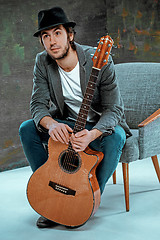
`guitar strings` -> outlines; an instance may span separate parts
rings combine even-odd
[[[97,76],[91,74],[91,78],[89,81],[88,85],[86,89],[86,91],[79,114],[73,131],[76,133],[76,132],[81,130],[85,128],[84,127],[86,123],[86,118],[88,114],[88,113],[93,96],[94,91],[95,89]],[[73,168],[78,168],[78,162],[76,165],[76,163],[78,156],[78,155],[75,150],[74,151],[70,142],[69,143],[68,149],[66,152],[63,163],[63,169],[64,167],[67,171],[71,171],[75,169]],[[80,122],[80,128],[78,125]],[[86,115],[86,117],[82,117],[85,115]],[[83,119],[83,122],[80,120]],[[82,125],[81,127],[81,123],[83,123]],[[84,120],[84,118],[85,119],[85,123]],[[82,111],[82,115],[81,113]],[[93,79],[94,78],[96,79]]]
[[[78,168],[78,165],[76,163],[78,156],[78,155],[74,149],[72,147],[71,143],[69,142],[68,152],[66,152],[66,155],[64,161],[64,166],[67,168],[66,166],[69,165],[67,166],[71,167],[66,170],[71,171],[74,167],[77,168]],[[84,127],[86,123],[86,121],[84,122],[83,120],[83,122],[79,119],[83,119],[83,117],[81,117],[81,114],[82,110],[84,111],[86,116],[89,114],[87,114],[89,110],[90,104],[87,104],[89,100],[90,102],[92,101],[87,98],[84,98],[84,102],[83,100],[82,105],[76,122],[73,132],[75,133],[83,129],[84,129]],[[83,108],[84,104],[86,106],[87,106],[84,110]],[[87,88],[86,90],[86,92],[85,97],[87,93]],[[87,101],[87,103],[83,103],[86,101]],[[82,112],[82,116],[84,115]],[[80,126],[79,124],[80,122]],[[82,122],[82,126],[81,124]]]
[[[63,162],[63,168],[67,170],[68,172],[72,172],[73,169],[77,167],[75,161],[74,162],[76,154],[76,153],[73,149],[71,144],[69,141],[69,145],[67,151],[65,152],[65,156]]]

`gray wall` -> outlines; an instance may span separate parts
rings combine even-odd
[[[29,110],[29,104],[32,87],[32,74],[36,53],[42,50],[37,39],[33,38],[33,34],[37,28],[37,14],[39,10],[49,8],[55,6],[59,6],[63,7],[70,19],[77,22],[76,31],[76,41],[83,44],[89,44],[93,46],[97,46],[97,39],[109,32],[118,48],[113,49],[114,59],[115,63],[134,61],[146,61],[159,62],[160,58],[159,52],[160,48],[160,1],[156,0],[141,1],[113,0],[80,0],[82,1],[74,0],[38,0],[40,1],[32,0],[0,0],[0,17],[1,21],[0,28],[0,116],[0,171],[27,165],[27,162],[23,153],[18,134],[18,130],[21,123],[25,120],[31,118]]]
[[[29,104],[32,87],[32,72],[36,53],[42,50],[38,40],[32,36],[37,29],[37,14],[39,10],[49,8],[55,6],[59,6],[63,7],[70,19],[77,22],[76,33],[76,40],[84,44],[96,45],[98,37],[105,34],[106,13],[105,2],[103,1],[84,0],[80,1],[73,0],[69,1],[63,0],[54,1],[48,0],[49,1],[39,0],[40,1],[30,0],[25,1],[20,0],[16,1],[12,0],[4,1],[0,0],[0,15],[1,23],[0,30],[1,36],[0,41],[0,79],[1,83],[0,88],[0,150],[0,171],[14,168],[26,165],[27,163],[23,153],[18,134],[18,130],[21,123],[25,120],[31,118],[29,110]]]

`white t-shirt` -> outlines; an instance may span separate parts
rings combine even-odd
[[[83,97],[81,89],[80,80],[79,61],[72,71],[68,72],[64,71],[61,67],[58,67],[59,72],[61,80],[63,94],[64,98],[64,102],[65,102],[68,108],[68,111],[70,119],[72,119],[76,120],[80,109],[81,104],[83,100]],[[88,116],[87,120],[90,121],[91,121],[95,114],[91,111],[90,110]]]

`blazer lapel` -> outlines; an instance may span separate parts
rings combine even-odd
[[[84,67],[80,65],[80,81],[82,93],[83,97],[84,96],[86,88],[86,71]]]
[[[87,82],[86,77],[86,68],[85,70],[86,59],[82,48],[79,44],[75,43],[76,44],[76,48],[78,56],[78,58],[80,66],[80,82],[83,96],[84,96],[86,88],[87,83],[86,80]]]
[[[60,77],[57,66],[55,65],[57,64],[52,64],[48,65],[49,80],[55,95],[56,99],[58,105],[62,115],[63,115],[64,105],[64,99],[63,95],[61,82]]]

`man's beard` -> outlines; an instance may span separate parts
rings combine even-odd
[[[55,60],[60,60],[65,58],[68,54],[70,46],[69,43],[65,46],[65,48],[62,54],[58,57],[53,57],[53,56],[51,57]]]

